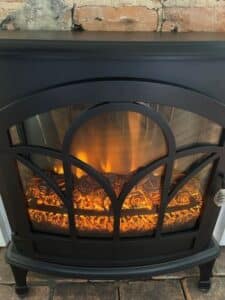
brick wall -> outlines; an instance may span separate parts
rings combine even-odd
[[[77,30],[82,29],[86,30],[123,31],[201,31],[225,31],[225,0],[0,0],[0,29],[5,30],[25,29],[32,30]]]

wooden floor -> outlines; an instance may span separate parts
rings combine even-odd
[[[28,282],[30,287],[29,294],[23,299],[42,300],[115,300],[163,300],[225,300],[225,248],[223,248],[214,268],[213,274],[212,287],[208,293],[202,293],[197,289],[198,275],[198,269],[196,268],[185,271],[164,276],[156,277],[151,280],[130,282],[126,281],[114,282],[91,281],[58,278],[29,273],[28,278]],[[4,260],[5,249],[0,249],[0,300],[14,300],[19,299],[14,292],[14,281],[10,269]]]

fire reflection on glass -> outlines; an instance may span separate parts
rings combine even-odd
[[[107,112],[90,119],[74,133],[72,140],[69,154],[90,165],[104,176],[110,183],[118,198],[124,186],[131,178],[141,168],[162,157],[167,155],[168,151],[166,140],[159,126],[150,119],[136,112]],[[71,200],[74,208],[74,225],[80,236],[112,236],[114,227],[114,214],[111,200],[102,187],[88,174],[79,168],[71,166],[71,171],[74,180]],[[165,166],[161,166],[143,178],[139,183],[135,185],[126,197],[121,207],[120,220],[120,236],[135,236],[155,233],[158,221],[163,185]],[[33,228],[39,231],[69,234],[69,219],[67,209],[60,198],[46,183],[43,179],[33,174],[30,170],[19,163],[19,169],[28,205],[28,211]],[[194,227],[201,213],[205,188],[210,169],[206,167],[203,171],[193,177],[183,186],[169,203],[166,209],[163,224],[163,232],[170,232],[189,229]],[[207,135],[203,135],[204,127],[200,116],[201,126],[195,128],[192,135],[185,135],[174,118],[180,119],[191,118],[185,111],[163,108],[161,112],[172,126],[178,146],[186,145],[187,139],[190,144],[204,140]],[[65,191],[65,183],[63,166],[61,161],[39,155],[32,155],[31,160],[38,165],[51,178],[55,181],[62,191]],[[203,158],[197,155],[192,156],[175,161],[171,185],[175,185],[185,174],[189,167],[196,161]],[[217,141],[219,138],[220,128],[216,125],[211,127],[217,135]],[[57,121],[56,128],[61,125]],[[65,134],[62,129],[60,135]]]

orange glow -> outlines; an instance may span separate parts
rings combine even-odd
[[[101,187],[92,179],[88,176],[84,174],[79,180],[74,188],[73,197],[74,209],[79,211],[74,217],[77,228],[79,232],[88,233],[94,232],[108,234],[112,234],[114,221],[111,202]],[[150,176],[134,187],[124,202],[122,209],[120,223],[120,232],[123,234],[151,232],[155,230],[158,219],[158,209],[160,205],[160,177]],[[63,204],[57,195],[46,187],[40,178],[33,177],[27,190],[27,194],[30,218],[36,227],[41,229],[46,228],[46,230],[51,229],[62,231],[68,231],[69,226],[68,221],[68,214],[60,211],[63,209]],[[163,226],[164,230],[174,230],[191,226],[195,223],[200,214],[201,208],[203,202],[198,179],[194,178],[189,181],[171,201],[166,211]],[[111,175],[111,184],[115,189],[122,184],[121,177]],[[53,206],[57,208],[57,212],[50,212]],[[49,206],[48,210],[42,210],[42,206]],[[90,211],[86,215],[85,211]]]
[[[56,164],[53,169],[53,170],[56,174],[63,175],[64,173],[63,166],[58,164],[59,165]]]
[[[101,164],[101,169],[105,172],[103,173],[108,173],[112,172],[112,165],[110,161],[108,160],[104,163],[103,161]]]
[[[87,122],[74,134],[70,154],[93,167],[104,175],[109,181],[117,196],[120,194],[122,188],[137,169],[166,154],[167,152],[164,136],[156,124],[139,113],[133,112],[120,112],[116,113],[106,113]],[[75,213],[74,220],[79,233],[97,233],[112,234],[114,226],[113,208],[110,200],[102,187],[93,179],[82,170],[73,166],[72,170],[75,184],[73,188],[72,199]],[[151,174],[142,179],[127,196],[122,206],[120,222],[120,233],[125,234],[151,233],[156,229],[161,201],[161,179],[164,173],[164,166],[161,166]],[[58,230],[69,230],[68,213],[59,197],[38,177],[33,177],[29,183],[26,192],[30,219],[36,227]],[[200,214],[203,201],[199,179],[193,178],[182,188],[169,204],[165,213],[163,229],[168,231],[193,226]],[[58,160],[53,169],[52,175],[62,190],[66,190],[63,174],[63,166]],[[176,179],[183,175],[178,171]]]
[[[74,156],[87,163],[102,173],[111,173],[121,175],[126,175],[132,172],[167,153],[166,145],[164,137],[159,127],[148,118],[139,113],[133,112],[113,112],[105,113],[95,118],[88,121],[74,134],[72,144],[69,152]],[[158,141],[155,150],[153,150],[152,144],[156,138]],[[79,171],[75,171],[74,173],[79,178],[84,175]]]
[[[44,226],[49,225],[54,228],[54,227],[58,229],[64,230],[68,230],[69,227],[68,222],[68,215],[66,214],[57,213],[49,212],[44,212],[40,210],[36,209],[28,209],[28,212],[31,220],[36,223],[40,225],[41,224]]]
[[[79,151],[78,153],[77,151],[76,157],[82,161],[86,163],[88,163],[88,157],[86,152]],[[80,178],[85,175],[85,172],[82,170],[78,168],[73,167],[72,169],[75,176],[79,178]]]

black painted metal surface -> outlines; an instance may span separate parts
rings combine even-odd
[[[84,267],[63,265],[55,263],[49,263],[37,261],[29,258],[18,252],[13,244],[9,245],[6,255],[6,259],[8,263],[22,269],[43,273],[67,277],[71,277],[89,279],[110,279],[108,280],[117,279],[148,279],[152,276],[155,276],[172,272],[180,271],[198,265],[203,265],[214,260],[219,254],[219,246],[213,239],[205,250],[193,255],[188,258],[184,257],[167,262],[149,265],[145,265],[136,267],[114,267],[109,268],[105,267]]]
[[[135,100],[177,107],[196,113],[225,127],[225,38],[224,34],[194,35],[162,35],[142,33],[132,35],[114,34],[105,34],[49,33],[0,33],[0,166],[1,191],[13,232],[13,240],[18,252],[40,260],[78,266],[103,266],[112,267],[149,265],[189,256],[208,248],[219,210],[212,201],[214,194],[218,187],[218,177],[222,176],[225,170],[224,151],[224,131],[218,145],[194,145],[186,149],[176,150],[172,133],[160,115],[149,108],[133,102]],[[140,170],[126,185],[117,200],[114,192],[104,177],[90,166],[69,155],[68,151],[72,135],[77,128],[90,117],[103,111],[129,110],[139,112],[150,117],[163,129],[167,142],[169,151],[168,155]],[[113,239],[100,239],[78,238],[74,223],[74,209],[70,199],[72,178],[69,169],[70,165],[77,166],[95,178],[112,200],[115,220]],[[130,190],[142,177],[163,164],[167,166],[159,218],[155,236],[121,239],[119,235],[119,220],[122,203]],[[70,220],[70,236],[66,237],[48,234],[33,232],[28,219],[26,201],[23,194],[15,162],[16,158],[45,180],[48,185],[56,192],[69,210]],[[63,106],[84,103],[93,107],[73,123],[65,138],[63,151],[27,145],[12,146],[8,134],[9,127],[22,122],[29,117]],[[204,211],[196,229],[172,234],[162,234],[162,223],[166,206],[176,192],[180,188],[195,174],[210,162],[215,162],[204,205]],[[46,176],[39,167],[27,159],[31,153],[39,153],[60,159],[64,162],[67,190],[65,194]],[[168,191],[174,159],[197,153],[207,153],[207,157],[194,169],[170,192]]]

